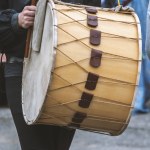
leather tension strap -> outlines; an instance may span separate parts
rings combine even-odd
[[[81,98],[81,100],[79,102],[79,106],[83,108],[89,108],[90,105],[93,98],[93,95],[85,92],[83,92]]]
[[[100,45],[101,41],[101,31],[91,29],[90,32],[90,43],[93,45],[97,45],[95,46]]]
[[[98,25],[98,17],[97,16],[87,15],[87,22],[88,26],[93,27],[97,27]]]
[[[96,88],[96,87],[99,77],[100,76],[89,72],[85,86],[86,89],[91,90],[95,90]]]
[[[90,64],[92,67],[97,68],[101,65],[102,53],[102,51],[93,49],[91,51],[91,55]]]
[[[94,7],[87,7],[85,8],[88,13],[92,14],[96,14],[97,13],[97,9]]]
[[[72,117],[72,122],[77,123],[82,123],[83,121],[87,116],[87,114],[85,113],[80,112],[76,112],[74,115],[73,119]]]

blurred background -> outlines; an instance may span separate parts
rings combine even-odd
[[[93,133],[84,131],[77,130],[77,131],[73,140],[70,150],[149,150],[150,148],[150,113],[146,113],[148,114],[143,114],[133,115],[132,117],[129,125],[125,132],[122,135],[114,137],[115,136],[102,135],[97,133]],[[0,111],[0,150],[21,150],[19,144],[15,127],[13,123],[9,109],[5,108],[1,108]]]
[[[122,135],[115,137],[88,132],[77,130],[75,137],[71,146],[70,150],[84,150],[82,149],[89,150],[149,150],[150,148],[150,109],[150,89],[149,91],[150,85],[150,63],[146,53],[147,49],[150,44],[150,42],[145,45],[146,37],[149,32],[148,25],[150,25],[150,12],[147,13],[149,4],[149,0],[121,0],[120,3],[125,6],[133,7],[135,11],[138,15],[141,22],[141,26],[142,36],[143,41],[142,46],[143,46],[142,51],[143,55],[142,60],[142,68],[141,72],[140,83],[137,94],[136,99],[135,106],[131,120],[127,129]],[[0,125],[0,150],[21,150],[19,144],[18,137],[17,139],[17,134],[12,118],[9,108],[7,106],[7,102],[5,94],[5,90],[3,74],[4,65],[6,60],[5,56],[1,57],[1,64],[0,62],[1,67],[0,72]],[[113,7],[117,6],[118,0],[101,0],[102,4],[102,7]]]

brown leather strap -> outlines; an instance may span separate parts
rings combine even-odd
[[[90,32],[90,43],[93,45],[100,45],[101,41],[101,31],[91,29]]]
[[[91,54],[90,65],[95,68],[99,67],[101,65],[102,51],[98,50],[92,49]]]
[[[89,108],[90,105],[93,97],[93,95],[85,92],[83,92],[81,98],[81,100],[79,102],[79,106],[83,108]]]
[[[97,16],[87,15],[87,22],[88,26],[93,27],[97,27],[98,25],[98,17]]]
[[[89,73],[87,78],[87,82],[86,83],[85,88],[89,90],[95,90],[99,77],[100,76],[92,73]]]
[[[87,114],[85,113],[80,112],[76,112],[74,115],[73,119],[72,117],[72,122],[75,123],[82,123],[83,121],[87,116]]]
[[[92,14],[96,14],[97,13],[97,9],[94,7],[87,7],[85,8],[88,13]]]

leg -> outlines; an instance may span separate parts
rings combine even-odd
[[[75,129],[64,128],[60,128],[58,129],[59,131],[58,137],[57,140],[58,138],[58,143],[56,147],[57,147],[56,150],[69,150],[69,148],[73,139],[75,133]]]
[[[57,150],[56,148],[59,143],[59,136],[62,135],[62,137],[70,137],[70,135],[68,131],[63,130],[63,128],[53,126],[43,125],[34,125],[30,126],[26,125],[26,124],[23,118],[21,106],[21,77],[10,77],[6,78],[6,90],[8,102],[10,107],[15,124],[18,134],[22,150]],[[65,139],[66,143],[67,146],[68,144],[68,148],[68,150],[73,137],[72,135],[70,140]],[[67,149],[63,149],[63,150],[67,150]]]

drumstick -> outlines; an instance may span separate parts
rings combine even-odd
[[[24,57],[27,58],[28,58],[29,52],[30,41],[33,28],[34,27],[32,27],[28,29],[26,41],[25,52]],[[31,0],[31,5],[34,5],[35,7],[37,0]]]

